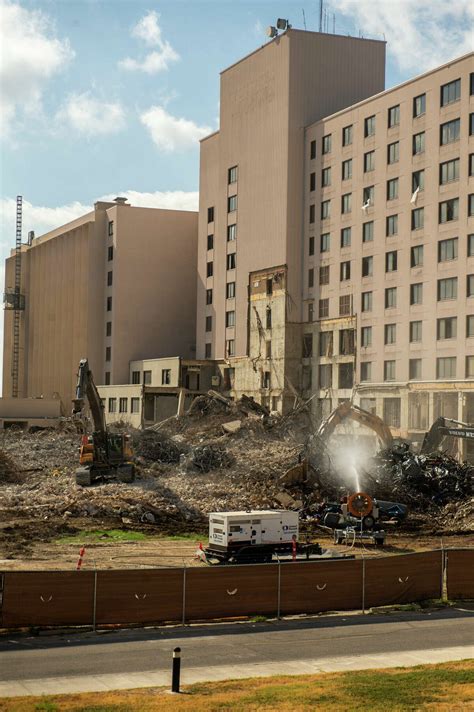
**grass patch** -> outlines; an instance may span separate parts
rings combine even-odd
[[[1,712],[29,712],[36,709],[51,712],[171,712],[183,710],[195,712],[219,712],[227,710],[238,712],[269,711],[292,712],[316,710],[326,712],[365,712],[369,710],[389,712],[411,712],[418,710],[449,712],[473,709],[474,697],[474,660],[406,668],[284,677],[262,678],[196,684],[186,688],[187,695],[171,696],[162,688],[156,688],[113,692],[50,696],[46,698],[4,698],[0,703]]]
[[[160,533],[150,534],[138,531],[119,529],[108,529],[106,530],[86,530],[78,532],[73,535],[61,537],[54,541],[58,544],[73,544],[94,543],[146,541],[152,540],[169,541],[199,541],[204,539],[204,535],[199,533],[194,532],[172,535],[168,536]]]

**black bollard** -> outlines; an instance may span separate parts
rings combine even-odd
[[[171,691],[174,693],[180,693],[180,677],[181,655],[181,647],[177,647],[173,650],[172,673],[172,684]]]

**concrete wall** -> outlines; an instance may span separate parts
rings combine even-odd
[[[130,424],[130,426],[138,429],[141,425],[142,419],[142,387],[135,385],[113,385],[111,386],[99,386],[98,389],[100,396],[103,400],[104,404],[104,411],[107,424],[118,422],[125,422]],[[131,413],[131,398],[139,398],[139,409],[137,413]],[[126,399],[126,412],[119,412],[120,398]],[[115,412],[111,412],[110,405],[110,399],[116,399],[116,408]]]
[[[162,386],[162,370],[171,370],[171,378],[169,386],[177,388],[180,384],[180,365],[181,359],[178,357],[164,359],[148,359],[132,361],[130,363],[129,383],[132,383],[132,373],[137,371],[140,372],[140,383],[143,384],[143,371],[151,371],[151,382],[146,385],[155,386]]]

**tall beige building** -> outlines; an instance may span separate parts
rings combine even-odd
[[[197,213],[190,212],[132,207],[119,197],[115,202],[96,202],[93,211],[59,228],[34,239],[22,248],[22,292],[25,296],[25,310],[21,313],[18,388],[18,397],[60,397],[65,413],[70,411],[79,360],[88,356],[97,384],[119,384],[128,382],[130,360],[180,355],[185,358],[195,357],[197,226]],[[3,392],[5,398],[12,393],[12,311],[5,309]],[[14,255],[6,261],[6,294],[14,288]]]
[[[474,421],[473,381],[474,375],[474,182],[474,138],[473,55],[466,56],[390,90],[384,91],[385,43],[291,29],[221,73],[221,128],[201,142],[201,168],[198,270],[197,357],[223,359],[223,383],[233,396],[248,392],[274,409],[286,410],[297,396],[313,397],[314,412],[321,417],[342,400],[349,398],[382,416],[397,433],[417,440],[438,415]]]

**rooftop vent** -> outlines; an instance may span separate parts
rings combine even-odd
[[[121,196],[114,198],[114,202],[118,204],[127,204],[128,199],[125,197],[119,197]]]

